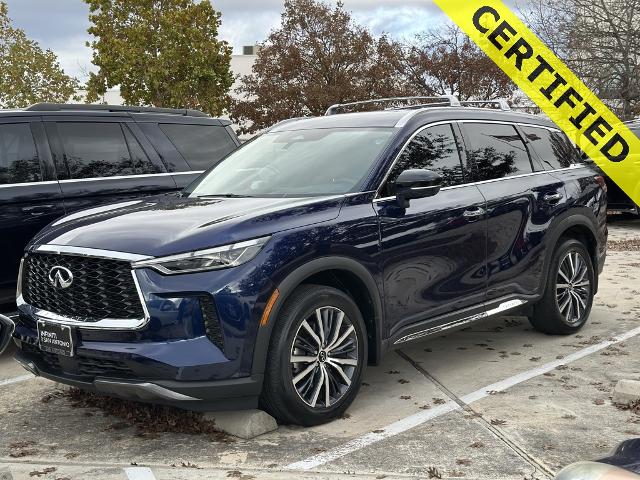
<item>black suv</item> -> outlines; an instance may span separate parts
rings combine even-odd
[[[200,174],[238,146],[239,142],[228,121],[212,118],[199,111],[101,105],[36,104],[23,110],[0,110],[0,248],[2,263],[0,270],[0,305],[15,301],[15,286],[19,263],[25,246],[38,231],[53,220],[77,210],[112,202],[126,202],[139,197],[182,189]]]
[[[282,122],[235,151],[177,196],[161,196],[104,211],[84,211],[64,218],[40,232],[28,246],[22,263],[15,334],[19,361],[33,373],[60,382],[113,395],[174,404],[193,409],[262,407],[283,422],[313,425],[339,416],[356,396],[366,364],[375,363],[389,350],[499,313],[522,311],[539,331],[556,334],[576,333],[587,322],[606,254],[606,198],[604,178],[582,162],[566,136],[545,118],[511,112],[468,107],[452,98],[443,106],[333,115]]]

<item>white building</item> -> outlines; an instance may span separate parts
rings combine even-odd
[[[231,56],[230,68],[233,74],[235,81],[229,93],[233,98],[240,98],[235,93],[235,89],[239,86],[241,77],[252,73],[252,68],[257,56],[259,50],[259,46],[255,46],[247,46],[243,47],[243,53]],[[123,105],[124,102],[120,94],[119,88],[115,88],[107,91],[97,103],[102,103],[110,105]],[[83,99],[86,94],[86,90],[80,90],[76,93]]]

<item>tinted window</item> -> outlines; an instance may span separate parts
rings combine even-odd
[[[463,172],[458,149],[451,125],[438,125],[424,130],[414,137],[401,154],[393,168],[388,179],[383,196],[391,196],[395,194],[395,181],[402,172],[409,169],[427,169],[437,172],[443,177],[443,187],[458,185],[464,183]]]
[[[467,147],[468,158],[470,173],[474,181],[482,181],[529,173],[533,171],[527,150],[523,141],[514,126],[499,124],[465,123],[464,127],[470,143]]]
[[[257,197],[299,197],[356,192],[395,132],[393,128],[325,128],[294,131],[277,131],[264,134],[233,152],[190,188],[192,197],[231,195]]]
[[[132,158],[125,137],[122,127],[119,123],[94,123],[62,122],[57,124],[58,131],[62,142],[66,160],[71,178],[81,178],[104,177],[123,175],[133,175],[142,172],[135,167],[139,161]]]
[[[149,174],[158,173],[162,170],[157,165],[153,164],[147,156],[139,143],[129,129],[128,125],[123,125],[123,129],[131,158],[137,173],[142,174],[146,173]]]
[[[547,170],[566,168],[576,161],[577,152],[565,135],[558,132],[547,130],[547,129],[523,126],[523,129],[534,151],[543,163]]]
[[[209,168],[230,152],[235,149],[235,145],[225,128],[215,126],[199,125],[169,124],[161,124],[160,127],[193,170],[205,170]]]
[[[41,178],[41,171],[33,137],[28,123],[21,123],[17,124],[4,124],[0,125],[0,184],[22,183],[39,181]]]

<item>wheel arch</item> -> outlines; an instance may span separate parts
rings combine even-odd
[[[334,287],[350,295],[354,300],[361,312],[367,329],[369,357],[369,363],[377,364],[381,356],[382,342],[382,298],[377,284],[373,276],[365,266],[355,260],[345,257],[323,257],[308,262],[294,270],[283,279],[277,286],[279,294],[269,315],[269,320],[267,326],[260,326],[256,339],[252,369],[252,373],[263,373],[272,332],[275,322],[283,305],[294,290],[300,285],[312,283]]]
[[[573,214],[560,219],[553,229],[550,237],[547,243],[548,251],[545,260],[545,278],[548,278],[549,270],[551,264],[552,254],[555,250],[560,242],[564,238],[572,238],[581,241],[589,253],[595,273],[595,293],[598,289],[598,244],[596,227],[594,226],[595,218],[582,214]]]

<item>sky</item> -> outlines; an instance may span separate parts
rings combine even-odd
[[[23,29],[30,38],[39,42],[43,48],[50,49],[56,53],[65,72],[85,81],[89,72],[94,68],[91,62],[92,50],[84,45],[93,38],[88,33],[88,6],[81,0],[4,0],[8,3],[9,15],[16,26]],[[418,33],[445,21],[444,16],[431,0],[343,0],[346,9],[351,12],[357,22],[368,27],[376,36],[384,32],[398,39],[410,39]],[[214,7],[222,13],[222,24],[219,34],[220,38],[229,42],[234,48],[234,53],[241,53],[242,45],[251,45],[264,40],[270,31],[279,25],[284,0],[211,0]]]

